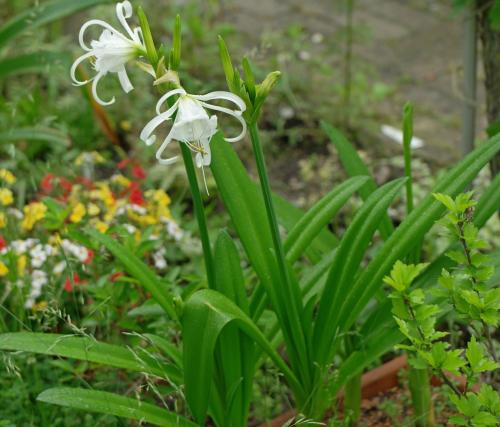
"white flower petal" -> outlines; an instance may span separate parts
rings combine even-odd
[[[177,88],[179,89],[175,89],[168,92],[160,98],[158,102],[157,101],[156,110],[157,114],[162,114],[161,112],[161,108],[164,103],[171,97],[177,95],[185,95],[186,93],[184,89],[182,88]]]
[[[93,52],[88,52],[76,59],[74,63],[72,65],[70,71],[71,78],[73,82],[74,85],[79,86],[84,85],[91,81],[92,79],[84,81],[79,81],[76,76],[76,71],[79,65],[87,59],[93,56]]]
[[[132,17],[133,11],[132,4],[128,1],[124,1],[120,3],[117,3],[116,8],[116,12],[118,19],[123,27],[134,41],[136,41],[136,34],[130,27],[127,21],[127,19]]]
[[[104,101],[98,96],[97,91],[97,85],[103,75],[102,73],[98,73],[93,80],[92,85],[92,92],[93,96],[97,103],[98,103],[103,106],[112,105],[115,101],[115,97],[114,97],[109,101],[108,102]]]
[[[123,66],[121,71],[118,72],[118,75],[121,86],[125,93],[128,93],[133,90],[133,86],[131,83],[127,73],[125,67]]]
[[[205,102],[200,103],[206,108],[222,112],[236,118],[240,123],[242,125],[242,129],[241,133],[237,136],[232,138],[224,138],[228,142],[236,142],[242,139],[246,133],[247,127],[246,123],[239,111],[234,111],[227,108],[209,104]]]
[[[140,139],[148,145],[154,144],[156,138],[155,136],[151,136],[154,131],[158,126],[164,122],[169,120],[173,113],[177,110],[178,106],[178,100],[170,109],[163,113],[153,118],[142,130],[140,135]]]
[[[179,156],[175,156],[170,158],[166,158],[166,159],[161,157],[164,151],[173,139],[172,137],[173,129],[172,129],[159,148],[156,153],[156,158],[159,162],[160,164],[167,165],[171,164],[177,161],[178,157]]]
[[[220,100],[226,100],[232,102],[239,107],[240,111],[243,112],[246,110],[246,105],[242,99],[238,96],[230,92],[224,91],[216,91],[203,95],[193,95],[194,98],[201,101]]]
[[[83,24],[80,30],[79,37],[79,41],[80,45],[84,50],[89,51],[93,50],[92,47],[87,46],[84,40],[84,34],[88,28],[94,25],[100,26],[108,30],[112,33],[126,40],[128,39],[108,23],[104,21],[96,19],[93,19],[88,21]]]

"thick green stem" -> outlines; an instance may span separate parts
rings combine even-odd
[[[186,172],[188,179],[192,195],[194,209],[198,224],[202,245],[208,284],[211,289],[215,289],[215,280],[214,267],[211,248],[204,210],[203,202],[200,191],[192,157],[191,152],[186,144],[182,143],[179,143],[181,150]]]
[[[418,427],[431,427],[435,425],[434,411],[432,399],[428,369],[417,369],[410,366],[409,371],[409,386],[411,394],[413,407],[415,412],[415,425]]]

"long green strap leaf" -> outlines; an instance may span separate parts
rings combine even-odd
[[[500,174],[497,174],[479,200],[477,205],[474,210],[474,224],[480,229],[494,213],[500,211]]]
[[[219,380],[216,384],[221,395],[221,399],[225,404],[223,419],[216,423],[221,426],[225,425],[237,427],[245,427],[247,423],[253,380],[255,360],[255,346],[253,341],[233,324],[226,326],[220,335],[215,352]],[[221,231],[215,245],[215,258],[217,262],[215,266],[216,280],[215,289],[230,299],[248,315],[249,311],[249,304],[246,294],[244,278],[239,255],[236,246],[226,231]]]
[[[107,235],[98,232],[98,231],[89,229],[87,232],[92,238],[107,248],[123,265],[128,273],[150,292],[152,296],[172,319],[179,319],[173,305],[172,297],[163,284],[149,267],[145,264],[133,253],[128,249]]]
[[[350,199],[352,195],[368,182],[369,177],[354,177],[347,180],[338,186],[324,197],[305,213],[289,233],[284,244],[287,260],[291,263],[295,262],[303,253],[322,229],[328,224],[342,206]]]
[[[215,291],[206,289],[198,291],[189,298],[184,307],[183,319],[184,365],[184,380],[186,391],[186,398],[195,419],[200,423],[204,422],[208,406],[214,362],[214,351],[217,340],[223,329],[229,324],[233,322],[262,348],[281,371],[296,396],[304,398],[304,392],[300,383],[296,377],[259,329],[243,311],[225,296]]]
[[[305,213],[303,210],[298,208],[285,199],[275,194],[274,193],[273,200],[280,223],[289,233]],[[329,251],[338,244],[338,240],[327,228],[323,228],[319,232],[315,239],[311,243],[305,253],[312,263],[320,262],[323,254]]]
[[[59,387],[46,390],[37,397],[38,401],[81,410],[88,412],[93,412],[117,416],[164,427],[195,427],[198,425],[184,417],[151,404],[134,399],[107,392],[87,389],[64,387]]]
[[[88,337],[80,337],[69,335],[22,332],[16,333],[6,333],[0,335],[0,350],[23,351],[55,356],[65,357],[100,364],[170,379],[177,384],[181,378],[181,374],[178,369],[142,352],[138,354],[130,349],[96,341]]]
[[[388,208],[400,191],[406,180],[405,178],[400,178],[381,187],[371,194],[356,215],[343,237],[337,250],[321,297],[314,328],[313,344],[317,361],[321,367],[330,362],[332,343],[337,331],[339,320],[339,308],[350,292],[352,284],[368,246],[381,220],[387,212]]]
[[[4,47],[9,41],[23,32],[28,31],[32,31],[41,26],[62,18],[73,14],[79,11],[96,5],[110,2],[110,0],[53,0],[55,1],[45,2],[37,6],[31,7],[24,12],[18,15],[9,21],[0,28],[0,49]]]
[[[363,199],[367,199],[376,189],[377,185],[371,173],[360,157],[356,150],[352,145],[345,137],[342,133],[326,122],[322,121],[321,126],[337,149],[341,162],[347,173],[350,177],[361,175],[370,177],[369,181],[361,188],[359,192]],[[382,220],[379,227],[381,235],[384,240],[388,238],[394,229],[392,222],[387,214]]]
[[[278,272],[276,258],[269,224],[262,194],[250,179],[246,170],[231,145],[225,141],[221,134],[217,133],[212,139],[212,157],[211,168],[221,196],[227,209],[248,257],[264,288],[265,292],[258,286],[258,301],[251,307],[263,308],[261,303],[268,297],[279,319],[291,365],[306,376],[308,375],[306,358],[307,350],[299,319],[302,301],[297,281],[290,280],[290,289],[286,289]],[[257,317],[253,311],[252,316]]]
[[[0,59],[0,80],[10,75],[17,75],[36,72],[41,72],[48,73],[54,70],[54,67],[69,63],[69,55],[67,54],[56,52],[39,52],[35,53],[26,54],[4,59]]]
[[[70,146],[70,141],[68,135],[58,130],[42,127],[29,127],[25,128],[14,128],[0,133],[0,145],[8,142],[28,140],[31,141],[42,141],[59,145],[65,147]]]

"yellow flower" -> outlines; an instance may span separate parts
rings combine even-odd
[[[95,199],[103,201],[105,205],[109,208],[115,204],[115,200],[112,192],[109,187],[110,186],[106,183],[101,182],[96,184],[98,188],[90,192],[90,198],[94,200]]]
[[[47,301],[40,301],[39,303],[35,303],[32,307],[32,311],[34,312],[39,311],[43,311],[48,305]]]
[[[82,153],[76,158],[74,162],[76,166],[80,166],[84,163],[104,163],[105,159],[96,151],[91,151],[93,152],[86,152]]]
[[[10,185],[11,184],[15,183],[16,179],[16,177],[9,171],[5,169],[0,169],[0,180],[2,180],[8,184]]]
[[[146,193],[146,198],[150,198],[161,206],[168,206],[171,202],[171,200],[167,193],[163,190],[148,190]]]
[[[129,218],[131,219],[140,225],[144,226],[158,224],[159,220],[151,215],[141,215],[135,212],[131,209],[130,208],[127,212]]]
[[[39,221],[44,218],[47,208],[43,203],[39,202],[33,202],[28,205],[24,207],[24,218],[21,224],[22,228],[27,231],[32,230],[35,224]]]
[[[171,218],[171,214],[168,207],[171,202],[170,198],[166,192],[162,190],[150,190],[145,193],[146,197],[149,201],[148,205],[148,209],[151,215],[152,215],[159,220],[162,218]]]
[[[125,188],[129,187],[131,182],[129,179],[124,176],[120,174],[119,174],[112,176],[112,181]]]
[[[127,120],[124,120],[120,122],[120,127],[125,131],[130,131],[132,128],[131,122]]]
[[[0,277],[6,276],[8,274],[9,270],[5,264],[1,261],[0,262]]]
[[[78,203],[74,207],[70,216],[70,221],[74,223],[78,223],[82,220],[86,213],[86,209],[84,205],[82,203]]]
[[[51,235],[49,239],[49,244],[53,246],[55,248],[59,247],[61,245],[62,241],[61,237],[59,233],[54,233],[56,234]]]
[[[27,262],[27,258],[26,255],[20,255],[17,259],[17,273],[20,277],[24,276],[25,271]]]
[[[97,221],[94,225],[96,229],[97,230],[102,233],[104,233],[108,230],[109,226],[105,222],[101,221]]]
[[[3,206],[7,206],[13,203],[14,200],[12,191],[10,189],[4,188],[0,188],[0,202]]]
[[[7,220],[5,214],[2,212],[0,212],[0,229],[6,227],[7,223]]]
[[[88,212],[90,216],[96,216],[100,213],[100,209],[96,204],[92,203],[90,203],[87,208]]]

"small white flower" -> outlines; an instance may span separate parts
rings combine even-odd
[[[166,224],[167,231],[169,235],[173,237],[176,241],[178,241],[182,239],[184,235],[183,231],[174,220],[173,222],[171,219],[163,218],[162,216],[161,221]]]
[[[110,101],[103,101],[97,94],[97,86],[101,78],[109,72],[118,74],[119,81],[124,91],[127,93],[131,91],[133,87],[128,77],[125,66],[127,62],[141,55],[145,50],[144,44],[141,31],[137,26],[133,31],[126,20],[133,15],[132,4],[128,1],[124,1],[116,5],[116,10],[117,18],[126,32],[126,36],[106,22],[98,19],[93,19],[86,22],[81,28],[79,36],[79,43],[86,53],[78,58],[72,65],[70,73],[74,84],[78,86],[92,82],[92,92],[95,99],[100,105],[109,105],[115,102],[114,96]],[[83,62],[91,57],[96,75],[90,79],[85,81],[79,81],[76,76],[77,67]],[[89,47],[84,40],[84,35],[87,29],[95,25],[104,28],[98,40],[92,40]]]
[[[62,261],[61,261],[57,264],[54,266],[53,271],[54,274],[59,275],[66,269],[67,265],[66,261],[64,260]]]
[[[164,256],[166,252],[167,251],[163,248],[160,249],[153,253],[153,258],[155,266],[156,269],[160,270],[164,270],[167,266],[167,262]]]
[[[127,223],[126,222],[123,226],[127,231],[130,234],[134,234],[136,231],[137,230],[135,226],[131,224]]]
[[[242,126],[242,131],[238,136],[225,139],[229,142],[235,142],[241,140],[246,132],[246,123],[241,114],[247,109],[244,101],[239,97],[229,92],[221,91],[212,92],[204,95],[195,95],[187,94],[183,87],[167,92],[158,102],[156,109],[158,115],[147,124],[141,133],[140,137],[148,146],[156,142],[156,136],[152,134],[163,122],[171,120],[172,116],[177,113],[170,131],[157,151],[156,156],[160,164],[170,164],[176,161],[178,156],[164,159],[163,154],[168,145],[174,140],[184,143],[196,154],[195,159],[197,167],[208,166],[211,161],[210,140],[217,130],[217,118],[214,114],[210,117],[205,109],[210,109],[224,113],[236,118]],[[206,101],[225,100],[234,103],[238,109],[234,110],[210,104]],[[161,112],[162,105],[170,98],[179,94],[177,101],[165,112]]]

